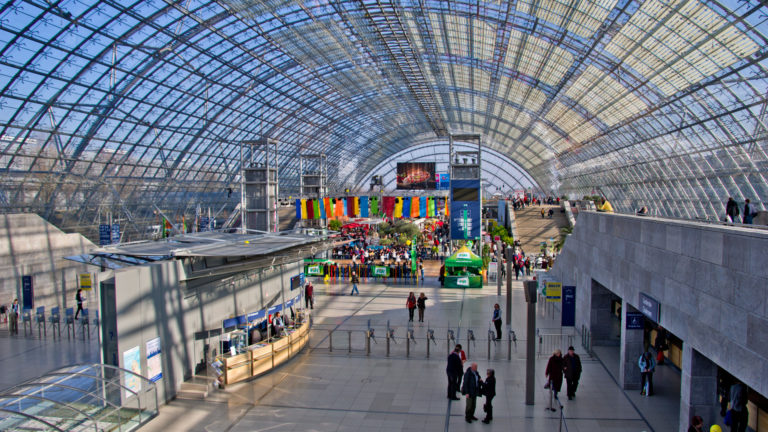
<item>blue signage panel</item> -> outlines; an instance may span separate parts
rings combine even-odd
[[[442,190],[449,190],[450,188],[450,175],[448,174],[437,174],[435,175],[439,177],[437,185],[437,189]]]
[[[34,307],[34,303],[33,284],[31,275],[22,275],[22,305],[23,309],[31,309]]]
[[[660,314],[660,304],[658,301],[644,293],[640,293],[640,302],[639,309],[641,313],[653,321],[659,324]]]
[[[200,217],[198,229],[201,232],[209,231],[210,229],[209,223],[210,219],[208,217],[202,216],[204,217]]]
[[[458,240],[475,239],[480,237],[481,227],[480,184],[480,180],[455,180],[451,182],[451,192],[450,231],[452,240]]]
[[[109,224],[99,224],[99,242],[100,246],[105,246],[111,244],[111,228]]]
[[[120,225],[118,224],[113,224],[111,228],[111,242],[112,244],[116,244],[120,242]]]
[[[571,327],[575,326],[575,315],[576,305],[575,301],[576,291],[576,286],[563,286],[561,295],[562,297],[562,303],[561,326],[567,327]]]
[[[644,315],[639,312],[626,312],[626,324],[625,326],[627,330],[640,330],[644,329]]]

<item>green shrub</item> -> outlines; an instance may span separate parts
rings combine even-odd
[[[342,222],[336,219],[333,219],[328,222],[328,228],[333,231],[340,231],[342,226]]]

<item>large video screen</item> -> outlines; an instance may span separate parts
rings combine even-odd
[[[417,163],[407,162],[407,163],[397,163],[397,189],[424,189],[433,190],[437,188],[437,182],[435,176],[436,166],[435,162],[423,162]]]

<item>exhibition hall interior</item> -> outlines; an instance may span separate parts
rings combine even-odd
[[[375,431],[768,432],[768,2],[762,0],[174,0],[8,0],[0,4],[0,354],[0,431]]]

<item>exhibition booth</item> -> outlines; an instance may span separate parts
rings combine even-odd
[[[464,245],[455,253],[445,260],[444,288],[482,288],[483,284],[483,263],[482,258],[472,252]]]

